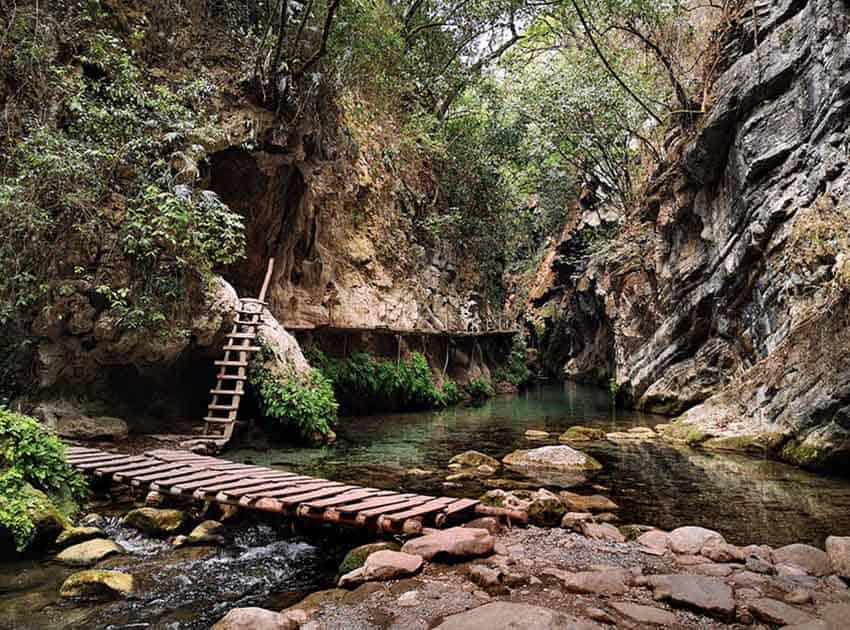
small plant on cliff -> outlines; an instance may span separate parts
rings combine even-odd
[[[332,433],[332,427],[336,423],[338,407],[330,380],[318,370],[313,370],[305,375],[278,376],[264,366],[269,357],[269,351],[264,348],[252,362],[249,379],[259,400],[261,410],[264,416],[278,422],[284,430],[292,430],[302,438],[313,439],[318,435],[326,436]]]
[[[32,515],[37,512],[57,510],[65,517],[76,508],[76,501],[85,496],[86,488],[84,480],[65,460],[64,447],[55,435],[51,434],[34,418],[0,409],[0,525],[11,533],[19,550],[25,549],[33,540],[36,530]]]
[[[482,379],[477,379],[472,381],[467,385],[466,389],[473,401],[478,403],[482,402],[493,395],[493,391],[489,383]]]

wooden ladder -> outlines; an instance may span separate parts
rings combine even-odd
[[[258,328],[261,322],[264,309],[267,305],[265,299],[271,279],[274,264],[274,260],[270,259],[261,292],[257,299],[241,298],[231,332],[226,335],[223,358],[214,362],[218,369],[215,387],[209,391],[211,396],[205,420],[204,437],[213,441],[220,446],[226,444],[232,437],[236,424],[239,407],[246,390],[250,357],[261,349],[256,343]]]

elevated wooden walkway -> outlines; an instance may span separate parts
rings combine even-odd
[[[300,518],[355,526],[393,533],[418,534],[425,525],[441,527],[450,522],[473,518],[477,515],[505,516],[523,522],[528,519],[525,513],[480,505],[478,500],[438,497],[349,485],[248,464],[237,463],[185,451],[158,449],[139,455],[128,455],[81,447],[67,447],[68,462],[85,474],[128,485],[136,489],[198,500],[239,506],[243,508]]]

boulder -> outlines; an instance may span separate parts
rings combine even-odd
[[[565,529],[572,530],[576,529],[580,523],[593,520],[593,515],[588,512],[569,512],[563,515],[561,523],[561,527]]]
[[[479,529],[460,527],[454,527],[449,529],[435,531],[409,541],[402,547],[402,552],[419,556],[429,561],[438,556],[447,556],[454,559],[484,556],[490,555],[493,551],[495,539],[486,529]]]
[[[611,596],[624,594],[627,590],[627,584],[628,572],[624,570],[601,570],[599,571],[585,571],[573,573],[567,573],[562,577],[566,590],[575,593]]]
[[[658,434],[649,427],[635,427],[624,432],[610,432],[605,435],[605,439],[612,442],[638,442],[657,439]]]
[[[188,518],[185,512],[179,510],[144,507],[132,510],[126,514],[122,521],[124,525],[135,528],[150,534],[156,534],[167,535],[176,533],[187,524]]]
[[[659,530],[651,530],[640,535],[636,540],[641,545],[650,549],[663,552],[667,550],[669,545],[669,536],[666,532]]]
[[[732,588],[719,579],[710,577],[681,574],[648,576],[647,582],[653,590],[655,600],[667,600],[672,604],[692,609],[723,620],[729,620],[734,617],[735,605]]]
[[[559,436],[559,442],[564,443],[581,442],[599,440],[605,439],[605,434],[604,430],[581,426],[573,426]]]
[[[476,468],[482,465],[487,465],[497,469],[500,465],[499,461],[492,457],[477,451],[470,450],[452,457],[449,462],[451,464],[457,464],[463,467]]]
[[[555,526],[559,524],[563,516],[567,510],[565,505],[558,496],[544,489],[540,489],[532,495],[532,499],[526,510],[530,523],[542,526]]]
[[[533,482],[511,479],[487,479],[483,480],[483,485],[487,487],[502,490],[517,490],[515,489],[529,490],[538,488],[539,484]]]
[[[342,576],[339,581],[339,587],[351,587],[370,581],[382,581],[396,579],[415,574],[422,566],[424,560],[421,556],[409,553],[387,550],[382,550],[370,554],[362,566]]]
[[[611,605],[614,610],[626,618],[642,627],[651,626],[674,627],[678,624],[676,617],[672,612],[652,606],[642,605],[629,602],[614,602]]]
[[[802,544],[791,544],[774,550],[773,557],[775,564],[792,564],[800,567],[810,574],[818,577],[826,575],[830,573],[830,559],[826,552],[810,545]]]
[[[744,549],[728,543],[721,543],[714,541],[704,546],[700,551],[701,555],[715,562],[738,562],[746,560],[748,555]],[[768,552],[768,558],[770,557]]]
[[[580,512],[608,512],[619,509],[619,506],[608,498],[601,495],[582,495],[567,491],[561,491],[559,495],[561,499],[571,511]]]
[[[559,471],[597,471],[603,467],[589,455],[565,445],[549,446],[528,450],[517,450],[505,456],[502,460],[504,464],[513,468],[524,469],[549,469]]]
[[[850,580],[850,537],[829,536],[826,540],[826,552],[828,556],[832,572]]]
[[[518,629],[551,630],[562,630],[566,628],[573,630],[601,630],[602,626],[592,621],[580,620],[572,616],[547,608],[525,604],[502,601],[495,601],[473,609],[447,617],[435,630],[514,630]]]
[[[701,527],[691,526],[686,526],[675,529],[669,533],[669,547],[674,553],[681,554],[699,554],[703,547],[707,545],[725,543],[725,539],[718,532]]]
[[[56,431],[61,437],[78,440],[123,440],[128,437],[129,431],[127,423],[120,418],[105,416],[93,418],[82,415],[67,415],[58,417],[56,424]]]
[[[397,543],[391,542],[379,542],[359,546],[352,549],[348,552],[341,563],[338,568],[338,573],[342,575],[362,567],[369,555],[378,551],[386,550],[395,551],[399,551],[400,547]]]
[[[816,619],[811,615],[795,607],[774,599],[766,598],[760,598],[749,602],[748,607],[751,614],[757,619],[772,624],[783,625],[806,624]]]
[[[179,536],[176,538],[184,538],[183,544],[197,545],[200,544],[214,544],[222,542],[223,539],[222,534],[224,530],[223,524],[215,520],[206,520],[201,523],[191,530],[188,536],[183,537]]]
[[[56,545],[61,548],[75,545],[90,540],[98,538],[106,538],[105,532],[97,527],[72,527],[62,531],[56,539]]]
[[[293,620],[289,620],[282,614],[272,611],[255,607],[234,608],[220,620],[212,626],[212,630],[297,630],[299,623]]]
[[[124,572],[111,570],[92,570],[79,571],[71,575],[64,581],[60,589],[60,595],[65,598],[72,598],[90,600],[104,600],[122,598],[132,596],[136,588],[133,576]]]
[[[551,436],[548,432],[540,430],[529,429],[525,433],[525,437],[530,440],[543,440],[547,439]]]
[[[625,538],[619,530],[613,525],[606,523],[596,523],[584,521],[577,524],[577,530],[583,535],[592,539],[600,540],[617,543],[621,543],[625,542]]]
[[[67,548],[58,554],[56,558],[59,562],[74,566],[90,566],[109,556],[124,553],[124,549],[112,541],[105,539],[93,539]]]

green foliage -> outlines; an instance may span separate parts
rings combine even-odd
[[[493,396],[493,391],[489,383],[482,379],[477,379],[470,382],[466,387],[467,392],[474,402],[480,402]]]
[[[441,389],[435,384],[430,367],[423,354],[413,353],[408,359],[397,361],[378,360],[366,353],[356,353],[345,359],[336,359],[328,357],[319,351],[313,350],[308,355],[308,359],[332,381],[337,399],[346,412],[369,411],[414,410],[448,406],[459,402],[461,395],[456,383],[447,380]]]
[[[304,377],[295,376],[287,377],[276,376],[268,369],[263,366],[263,353],[252,364],[250,372],[250,382],[259,399],[261,410],[265,417],[275,420],[286,431],[293,432],[303,438],[311,439],[318,435],[325,436],[331,434],[333,426],[336,422],[338,405],[335,398],[331,382],[318,370],[313,370]]]
[[[26,548],[32,541],[35,531],[31,515],[36,511],[46,511],[51,509],[51,504],[63,506],[68,511],[74,508],[74,502],[85,496],[86,488],[84,480],[65,460],[64,447],[56,436],[50,433],[34,418],[0,409],[0,525],[8,529],[14,537],[19,550]]]
[[[518,387],[522,387],[530,382],[532,375],[526,363],[526,346],[524,338],[518,336],[514,338],[508,363],[506,367],[497,371],[493,378],[499,382],[508,382]]]

